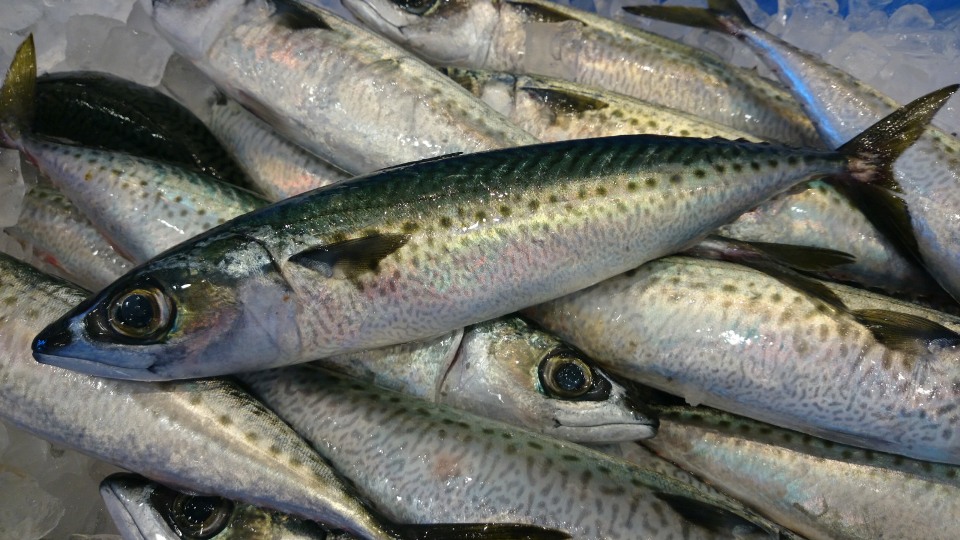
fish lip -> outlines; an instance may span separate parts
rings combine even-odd
[[[135,517],[129,510],[124,497],[122,493],[116,491],[111,483],[105,481],[100,484],[99,492],[110,515],[114,521],[117,528],[122,533],[124,538],[135,534],[134,538],[141,540],[147,540],[147,533],[141,529]],[[132,480],[125,477],[134,475],[118,474],[107,478],[113,482]]]
[[[42,353],[34,351],[33,355],[35,360],[40,363],[88,375],[113,379],[149,381],[164,381],[168,379],[158,375],[153,370],[153,365],[143,368],[127,368],[105,364],[101,362],[83,359],[75,357]]]
[[[656,434],[659,426],[659,422],[652,423],[618,422],[600,424],[587,424],[580,426],[562,424],[556,427],[553,431],[558,434],[562,434],[562,438],[575,442],[595,444],[607,444],[629,442],[653,438]],[[608,434],[607,436],[598,436],[597,431]],[[582,433],[582,437],[577,436]]]

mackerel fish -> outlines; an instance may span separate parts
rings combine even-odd
[[[745,213],[732,223],[718,229],[717,234],[744,241],[797,245],[836,250],[852,255],[852,262],[819,270],[817,275],[916,300],[935,303],[944,298],[945,292],[913,258],[904,254],[898,245],[886,238],[842,191],[829,182],[816,181],[776,196]],[[663,135],[756,140],[746,133],[680,112],[615,93],[546,77],[446,68],[448,75],[518,125],[545,142],[593,137],[643,133]]]
[[[549,334],[532,327],[518,317],[508,317],[478,324],[437,339],[337,356],[317,361],[316,364],[380,386],[562,439],[578,442],[608,442],[627,441],[652,437],[656,431],[656,420],[632,393],[611,379],[586,356],[565,345]]]
[[[79,211],[71,202],[57,190],[43,185],[36,185],[29,188],[25,194],[21,213],[16,225],[5,230],[8,234],[22,243],[29,244],[37,257],[61,271],[72,281],[89,290],[99,290],[133,268],[134,264],[117,252],[114,248]]]
[[[644,471],[584,447],[526,432],[497,422],[355,382],[309,365],[243,375],[241,379],[266,403],[300,431],[340,471],[389,515],[404,522],[421,522],[442,519],[453,521],[523,522],[560,530],[578,539],[776,538],[788,533],[727,498],[714,498],[673,479]]]
[[[753,72],[728,65],[715,56],[680,43],[593,14],[546,0],[468,0],[453,2],[438,0],[343,0],[344,6],[366,25],[436,65],[551,76],[617,92],[682,111],[768,139],[794,145],[822,146],[812,125],[789,95]]]
[[[149,380],[198,377],[276,367],[349,352],[429,338],[578,290],[692,243],[750,207],[809,178],[842,173],[866,180],[885,169],[882,163],[896,155],[956,88],[952,87],[924,97],[881,122],[834,153],[741,142],[649,136],[629,136],[544,144],[439,159],[403,166],[294,197],[244,215],[188,241],[136,269],[41,332],[33,346],[39,361],[102,376]]]
[[[920,138],[917,144],[896,161],[893,176],[875,186],[856,186],[856,197],[863,202],[862,208],[877,224],[917,255],[937,281],[956,299],[960,299],[960,239],[960,140],[931,125]],[[758,55],[785,83],[812,119],[823,139],[833,145],[898,107],[895,101],[851,76],[753,25],[735,0],[709,0],[710,10],[643,6],[625,8],[628,12],[684,24],[690,24],[732,34],[756,51]]]
[[[938,462],[960,464],[960,432],[954,428],[960,414],[956,404],[960,390],[960,363],[958,359],[960,319],[868,292],[839,285],[797,281],[786,274],[761,271],[731,263],[672,256],[655,261],[593,287],[525,311],[534,320],[587,353],[612,372],[699,403],[846,444]]]
[[[203,496],[176,491],[139,476],[130,474],[115,474],[106,478],[100,485],[100,493],[117,528],[125,540],[229,540],[252,539],[291,540],[350,540],[358,537],[344,533],[334,533],[313,522],[286,514],[214,496]]]
[[[6,256],[0,255],[0,372],[0,415],[11,423],[41,437],[167,484],[198,493],[210,493],[315,519],[369,538],[397,538],[399,527],[380,521],[341,481],[332,469],[286,424],[233,383],[214,379],[161,385],[101,379],[35,363],[29,356],[29,342],[38,329],[87,296],[85,291],[46,276]]]
[[[17,75],[17,85],[4,85],[0,98],[0,144],[18,149],[69,198],[72,202],[125,257],[137,261],[145,260],[184,240],[237,216],[266,204],[265,200],[251,193],[194,170],[129,154],[71,145],[35,136],[27,131],[35,106],[36,70],[33,40],[28,37],[17,52],[10,70]],[[149,234],[141,230],[132,230],[133,226],[144,227]],[[204,204],[210,200],[217,201],[216,205]]]
[[[283,136],[353,175],[407,162],[458,152],[469,152],[536,143],[534,139],[417,58],[372,33],[322,9],[287,0],[216,0],[200,3],[190,0],[142,1],[157,28],[178,52],[192,61],[224,91],[273,126]]]
[[[960,524],[960,484],[957,466],[917,461],[834,443],[707,408],[659,408],[664,428],[655,439],[643,442],[649,448],[735,497],[769,518],[813,540],[872,540],[878,538],[919,538],[948,540],[956,537],[956,524]]]
[[[273,202],[317,188],[345,180],[351,177],[346,172],[283,138],[274,129],[218,90],[209,80],[204,87],[199,81],[207,80],[205,75],[181,56],[175,55],[168,63],[163,82],[163,86],[206,124],[214,135],[247,173],[256,191]]]

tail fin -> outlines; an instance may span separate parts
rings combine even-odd
[[[623,6],[624,10],[632,14],[657,20],[679,24],[692,27],[696,27],[728,33],[735,36],[739,34],[741,29],[754,26],[746,13],[741,7],[736,0],[708,0],[708,9],[687,7],[663,6]]]
[[[401,525],[399,532],[399,538],[410,540],[560,540],[572,538],[567,533],[534,525],[501,523],[482,523],[478,524],[441,524],[419,525]]]
[[[0,89],[0,145],[11,147],[16,147],[22,129],[28,129],[32,124],[33,108],[36,91],[36,55],[32,33],[23,42],[16,51],[3,85]]]

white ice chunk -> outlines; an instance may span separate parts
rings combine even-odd
[[[63,63],[66,56],[66,47],[67,41],[65,24],[63,22],[45,17],[30,29],[33,35],[37,53],[37,63],[38,71],[42,73],[51,71],[54,67]]]
[[[847,25],[845,20],[836,15],[834,11],[820,7],[816,8],[798,7],[793,10],[786,28],[782,36],[785,40],[800,48],[818,55],[821,55],[835,44],[837,37],[846,33]]]
[[[26,28],[33,24],[41,18],[43,14],[43,10],[41,5],[34,1],[28,0],[3,0],[0,4],[0,27],[6,30],[15,31],[21,30]]]
[[[909,4],[903,6],[895,11],[891,16],[889,20],[889,30],[900,31],[912,31],[930,29],[934,27],[935,21],[926,8],[918,4]]]
[[[133,0],[43,0],[44,8],[44,18],[61,22],[65,22],[72,17],[86,15],[95,15],[117,19],[121,18],[130,11],[130,5]]]
[[[101,46],[96,63],[97,69],[110,72],[146,86],[154,86],[160,83],[167,62],[173,51],[170,45],[158,35],[121,26],[110,29],[107,38]]]
[[[65,30],[67,41],[66,59],[63,65],[58,66],[58,70],[94,70],[101,64],[99,54],[112,29],[121,26],[123,23],[115,19],[98,15],[81,15],[70,18],[66,23]]]
[[[213,83],[208,77],[185,58],[178,54],[173,54],[167,64],[162,80],[162,85],[160,89],[165,91],[189,110],[203,122],[209,125],[211,117],[211,109],[210,104],[216,90]]]
[[[142,31],[156,35],[159,35],[149,14],[143,6],[143,2],[135,1],[126,20],[126,26],[134,30]]]
[[[34,479],[21,471],[0,465],[0,497],[0,538],[31,540],[43,538],[55,528],[64,512],[63,506],[58,499],[42,489]]]
[[[843,69],[855,77],[867,81],[875,76],[884,65],[891,60],[891,55],[887,49],[865,32],[855,32],[825,55],[826,61]]]
[[[878,10],[868,12],[865,16],[847,17],[851,31],[869,31],[873,32],[880,28],[886,28],[888,25],[888,16],[884,11]]]

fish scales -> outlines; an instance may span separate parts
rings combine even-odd
[[[214,379],[176,383],[155,384],[106,380],[35,363],[26,352],[36,330],[85,297],[85,291],[44,275],[5,256],[0,256],[0,350],[5,351],[0,365],[0,412],[12,423],[53,442],[79,450],[126,469],[139,472],[155,480],[196,492],[213,493],[322,520],[375,537],[390,538],[349,493],[326,463],[283,422],[232,382]]]
[[[525,311],[537,322],[601,361],[607,369],[703,404],[844,443],[950,464],[960,462],[960,432],[952,427],[960,418],[955,402],[960,394],[960,372],[957,368],[955,345],[932,342],[919,352],[909,352],[885,346],[851,313],[783,284],[767,274],[728,263],[673,257],[653,262],[594,287]],[[850,309],[880,309],[900,312],[901,302],[859,291],[860,304],[851,303]],[[931,320],[957,330],[956,319],[941,313]],[[848,287],[830,285],[840,296]]]
[[[299,367],[241,375],[242,380],[313,442],[320,452],[393,518],[411,521],[445,518],[451,521],[527,522],[567,531],[576,538],[677,538],[730,538],[731,531],[711,531],[681,518],[657,493],[687,497],[712,505],[718,501],[672,479],[639,470],[585,448],[509,428],[504,425],[353,382],[312,368]]]

